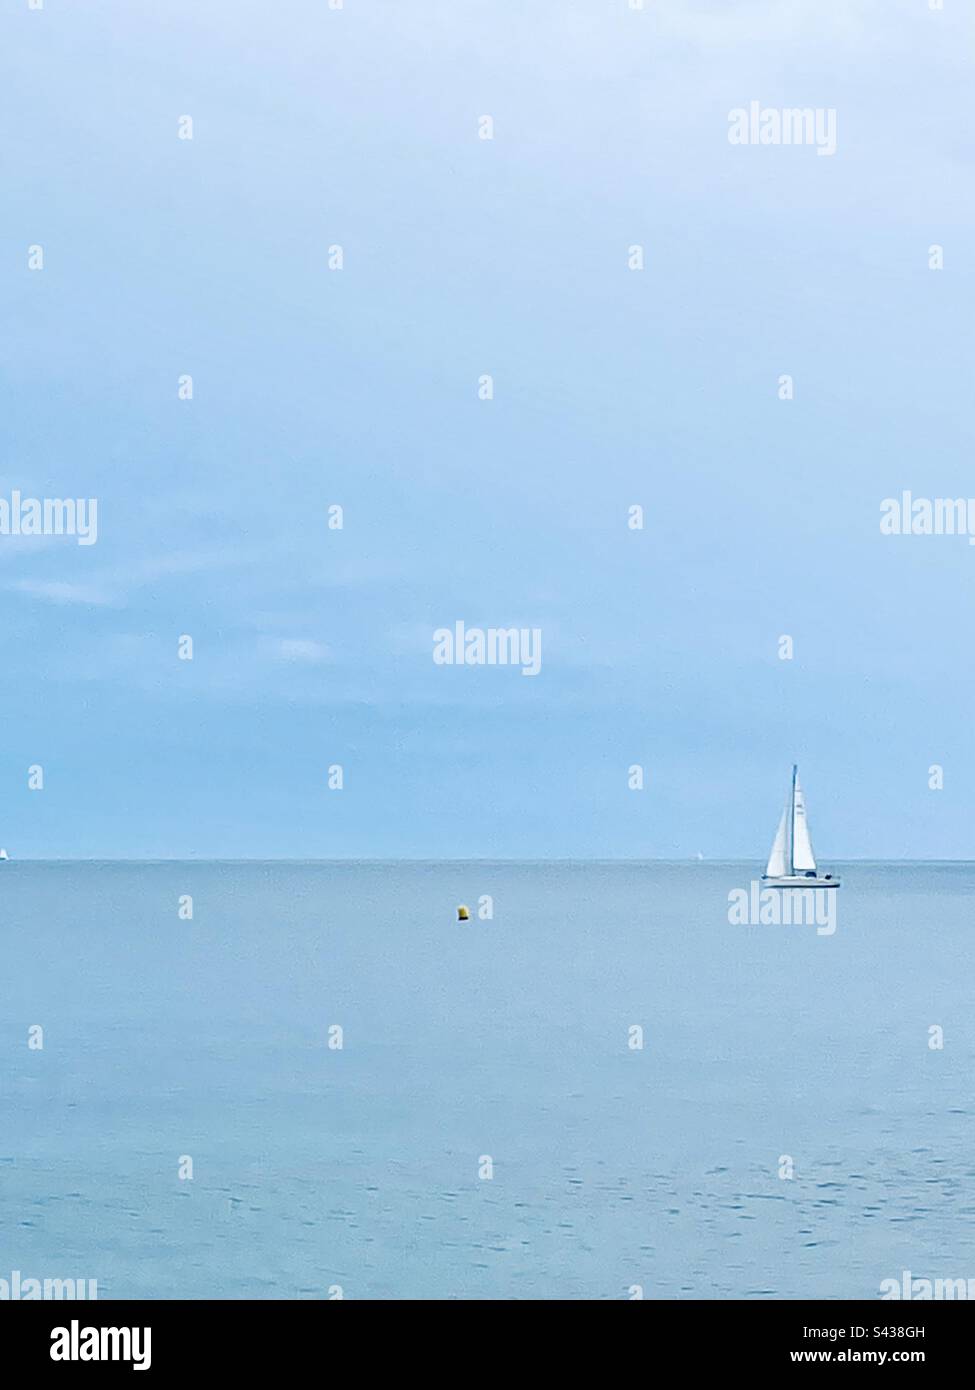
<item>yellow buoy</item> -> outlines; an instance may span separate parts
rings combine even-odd
[[[457,917],[459,921],[468,921],[470,917],[468,906],[462,904],[457,907]]]

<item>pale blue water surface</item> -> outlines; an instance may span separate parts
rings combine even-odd
[[[631,863],[11,863],[0,866],[0,1276],[97,1278],[100,1297],[325,1297],[335,1285],[349,1298],[624,1298],[635,1284],[649,1297],[875,1297],[884,1277],[975,1277],[973,956],[975,865],[845,865],[835,935],[821,938],[812,927],[731,927],[727,893],[759,874],[760,865]],[[480,895],[494,898],[494,920],[477,920]],[[27,1048],[32,1025],[44,1027],[44,1050]],[[193,895],[193,920],[179,920],[180,895]],[[342,1051],[327,1047],[330,1025],[345,1030]],[[193,1181],[177,1177],[182,1155],[193,1157]],[[931,1026],[944,1028],[944,1049],[928,1047]],[[643,1050],[628,1046],[632,1026],[644,1029]],[[470,924],[456,923],[458,902],[473,907]],[[795,1163],[792,1181],[778,1176],[784,1155]],[[493,1179],[479,1178],[482,1155],[493,1160]]]

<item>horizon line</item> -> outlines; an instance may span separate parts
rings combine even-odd
[[[8,865],[25,864],[316,864],[328,865],[463,864],[479,863],[519,865],[558,864],[642,865],[647,864],[692,865],[760,864],[760,859],[736,857],[602,857],[554,856],[516,857],[469,856],[429,857],[348,856],[336,857],[246,857],[202,856],[140,857],[64,856],[37,858],[27,857],[2,861]],[[906,864],[955,865],[975,865],[975,859],[900,858],[853,858],[830,861],[837,865]]]

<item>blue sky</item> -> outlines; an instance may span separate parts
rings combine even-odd
[[[99,542],[0,536],[3,629],[0,841],[16,856],[718,856],[765,858],[793,759],[800,760],[819,857],[972,857],[972,633],[974,550],[961,537],[881,537],[879,503],[904,488],[928,497],[972,497],[972,170],[967,118],[975,25],[960,2],[933,13],[923,0],[652,4],[388,1],[172,2],[154,15],[116,0],[46,3],[43,12],[8,5],[0,22],[5,214],[0,232],[4,310],[1,494],[98,497]],[[455,622],[542,629],[543,671],[434,666],[432,631]],[[728,145],[728,111],[751,102],[837,109],[838,151]],[[630,764],[648,768],[645,792],[626,789]],[[626,269],[631,244],[645,246],[645,271]],[[928,270],[930,244],[945,246],[945,271]],[[495,377],[495,400],[477,400],[481,373]],[[181,633],[194,637],[194,661],[176,660]],[[27,790],[29,765],[44,766],[44,791]],[[44,245],[44,271],[26,269],[31,244]],[[194,400],[176,399],[180,374],[193,374]],[[345,789],[327,791],[331,763],[344,766]],[[795,378],[795,400],[777,399],[781,373]],[[625,524],[632,503],[646,509],[642,533]],[[794,661],[777,659],[779,635],[794,637]],[[344,530],[327,529],[331,503],[344,507]],[[326,268],[331,244],[344,247],[344,270]],[[944,791],[927,788],[932,763],[944,766]],[[477,139],[481,115],[494,117],[495,139]],[[183,114],[193,116],[194,140],[176,138]]]

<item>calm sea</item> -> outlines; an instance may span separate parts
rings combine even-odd
[[[761,865],[629,863],[7,863],[0,867],[0,1276],[97,1278],[100,1297],[327,1297],[339,1287],[346,1298],[627,1298],[635,1285],[648,1297],[875,1297],[885,1277],[975,1277],[973,960],[975,865],[859,864],[844,866],[834,936],[803,926],[730,926],[727,894],[759,874]],[[178,914],[183,895],[192,896],[192,920]],[[471,906],[471,922],[456,922],[458,903]]]

